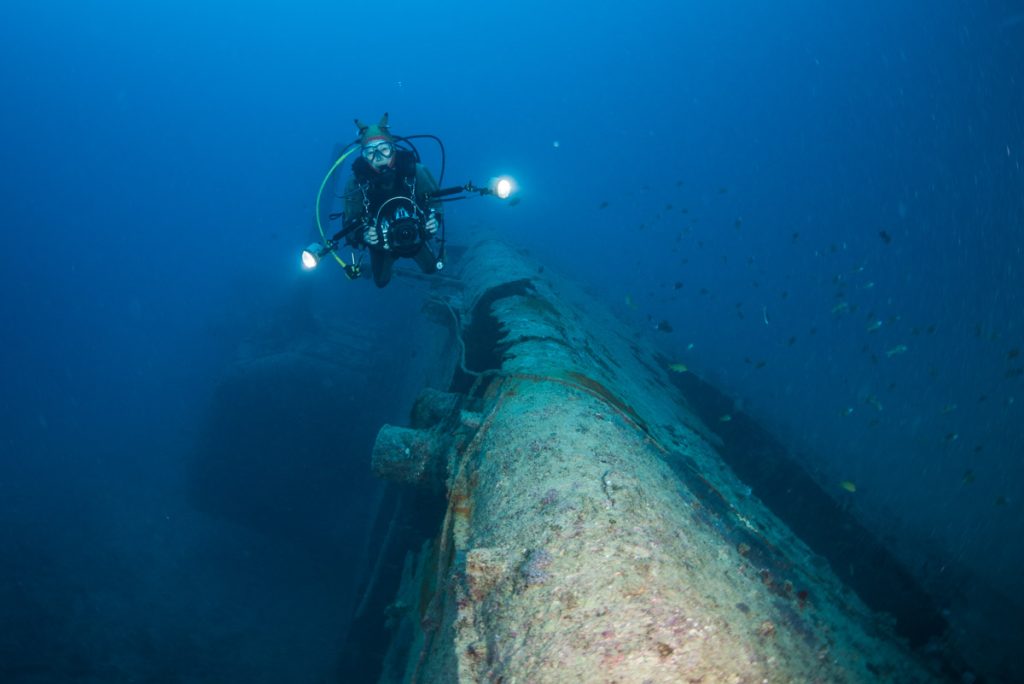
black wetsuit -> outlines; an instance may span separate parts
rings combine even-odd
[[[344,221],[347,226],[355,222],[368,226],[373,224],[379,210],[384,203],[395,197],[410,197],[415,187],[415,197],[411,197],[425,216],[433,209],[438,222],[444,221],[440,202],[430,202],[429,195],[438,189],[438,185],[427,168],[416,162],[413,152],[396,148],[394,164],[379,173],[361,156],[352,165],[352,178],[346,187]],[[390,280],[394,262],[399,258],[412,258],[426,274],[436,272],[436,257],[427,242],[430,238],[421,227],[417,242],[410,247],[400,250],[384,248],[382,240],[376,245],[365,243],[364,228],[355,228],[348,238],[349,244],[358,247],[366,247],[369,251],[374,282],[379,287],[385,287]]]

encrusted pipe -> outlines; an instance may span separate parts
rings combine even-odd
[[[451,422],[473,432],[472,439],[456,440],[446,449],[448,508],[436,542],[416,559],[417,575],[406,580],[396,601],[418,606],[395,633],[385,672],[402,674],[387,682],[878,682],[931,682],[936,678],[857,598],[739,481],[715,451],[716,438],[674,391],[652,349],[621,331],[621,324],[585,295],[547,273],[503,245],[487,242],[468,251],[461,270],[465,308],[455,319],[489,320],[477,329],[500,332],[500,339],[466,340],[467,345],[491,344],[475,356],[500,360],[501,367],[474,389],[481,411]],[[413,431],[385,428],[374,451],[375,469],[415,481],[429,466],[414,452],[423,439]]]
[[[431,465],[433,452],[432,435],[429,431],[385,425],[379,430],[372,453],[372,470],[379,477],[409,484],[421,484],[427,480],[432,471]]]

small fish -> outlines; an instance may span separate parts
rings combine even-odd
[[[608,207],[609,205],[608,201],[602,201],[599,206],[598,208],[600,209],[604,209]]]
[[[854,408],[852,407],[846,407],[840,411],[840,416],[845,417],[852,415],[854,412]]]
[[[676,281],[673,286],[675,290],[678,290],[683,288],[683,283],[679,281]]]
[[[1008,497],[1000,495],[996,497],[995,501],[995,505],[1000,507],[1008,505],[1009,501]]]
[[[673,331],[673,327],[671,325],[668,321],[663,319],[664,320],[659,321],[655,327],[655,330],[665,333],[670,333]]]
[[[944,440],[947,442],[951,442],[955,441],[959,439],[959,434],[955,432],[950,432],[945,435]]]
[[[881,230],[878,235],[883,241],[886,245],[891,244],[892,238],[886,230]]]
[[[965,471],[962,480],[965,485],[969,485],[973,483],[976,479],[973,470],[969,469]]]
[[[866,327],[866,331],[870,333],[879,330],[883,326],[883,322],[879,319],[870,322]]]
[[[836,305],[831,310],[832,314],[838,314],[843,312],[849,310],[849,304],[844,301]]]
[[[870,281],[862,285],[862,289],[867,290],[873,289],[875,285],[874,281]]]
[[[874,407],[876,410],[881,411],[883,410],[883,406],[877,397],[873,395],[869,395],[866,400],[866,403]]]
[[[510,207],[518,205],[521,201],[521,197],[517,196],[516,197],[512,197],[506,204]]]
[[[885,352],[886,358],[891,358],[894,356],[908,352],[908,346],[900,344],[891,348]]]
[[[844,490],[851,493],[854,493],[858,490],[854,482],[846,480],[839,483],[839,486]]]
[[[635,309],[637,308],[632,299],[631,295],[627,294],[625,297],[625,302],[628,307]]]
[[[684,373],[688,371],[688,369],[686,365],[682,363],[673,363],[668,366],[669,370],[676,373]]]
[[[691,351],[694,347],[695,346],[694,343],[690,342],[686,347],[687,351]]]
[[[719,417],[719,421],[722,422],[729,422],[732,420],[732,416],[729,414],[723,414],[723,415]]]
[[[941,413],[946,414],[953,412],[957,409],[957,404],[953,403],[948,403],[941,408]]]

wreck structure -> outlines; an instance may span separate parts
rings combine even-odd
[[[779,453],[734,436],[743,416],[710,413],[700,380],[671,372],[665,359],[588,295],[504,244],[487,240],[453,260],[454,276],[435,280],[426,303],[438,340],[422,353],[431,375],[414,404],[410,424],[382,426],[372,453],[374,472],[391,483],[376,507],[375,552],[366,566],[345,660],[376,650],[378,682],[412,684],[451,682],[934,682],[955,670],[948,661],[923,659],[920,646],[943,632],[942,618],[908,576],[848,520],[833,527],[820,518],[843,513],[818,491],[789,504],[794,521],[813,519],[824,535],[783,520],[765,501],[786,502],[803,483]],[[875,586],[891,587],[889,592],[855,591],[839,577],[855,577],[854,566]],[[401,530],[420,529],[419,539]]]

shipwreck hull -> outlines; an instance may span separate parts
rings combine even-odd
[[[401,585],[387,611],[391,639],[380,682],[925,682],[940,678],[873,612],[738,479],[719,455],[720,438],[691,410],[654,353],[593,300],[500,243],[487,242],[470,249],[460,261],[457,281],[439,289],[431,307],[450,332],[457,361],[447,392],[428,391],[417,405],[411,430],[386,426],[378,438],[373,465],[379,474],[446,497],[447,507],[433,540],[406,556]]]

